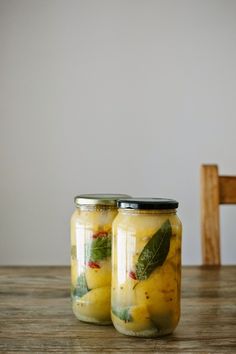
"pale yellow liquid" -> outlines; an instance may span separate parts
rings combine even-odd
[[[112,289],[111,293],[112,301],[112,320],[114,325],[117,330],[124,334],[137,336],[152,337],[165,335],[173,332],[178,323],[180,315],[180,294],[181,272],[181,240],[182,228],[181,223],[175,213],[162,212],[162,213],[135,211],[121,211],[116,218],[113,224],[113,247],[112,254],[113,258],[112,265]],[[130,271],[135,271],[135,265],[141,252],[154,233],[156,232],[168,218],[172,228],[172,233],[169,252],[162,266],[156,267],[146,280],[137,280],[130,278]],[[123,320],[116,315],[115,312],[126,308],[130,316],[130,320]]]
[[[111,233],[112,223],[113,220],[117,214],[117,210],[113,208],[109,209],[103,210],[81,210],[77,209],[72,216],[71,221],[71,245],[72,249],[71,256],[71,281],[72,287],[71,291],[73,312],[77,318],[83,321],[101,324],[110,324],[111,322],[110,308],[111,278],[111,258],[110,256],[95,262],[100,268],[94,268],[88,265],[86,261],[86,256],[88,259],[88,254],[86,255],[86,245],[90,245],[93,240],[93,235],[102,231]],[[82,275],[86,279],[86,283],[89,291],[81,296],[75,295],[75,290],[78,286],[78,277]]]

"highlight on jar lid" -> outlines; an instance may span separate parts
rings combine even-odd
[[[126,198],[130,198],[130,196],[125,194],[83,194],[76,196],[74,199],[76,206],[89,205],[104,205],[117,206],[117,201],[122,198],[122,199]]]
[[[136,209],[143,210],[163,210],[174,209],[178,208],[179,203],[175,200],[171,199],[159,198],[123,198],[119,200],[118,200],[117,204],[118,208],[123,209],[133,209],[138,210]]]

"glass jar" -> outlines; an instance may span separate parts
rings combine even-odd
[[[181,246],[182,224],[176,214],[178,202],[169,199],[144,198],[140,199],[123,199],[118,202],[119,212],[113,223],[112,254],[112,290],[111,294],[112,314],[112,321],[116,329],[120,332],[127,335],[145,337],[156,337],[172,333],[178,323],[180,316],[181,259]]]
[[[75,198],[76,209],[71,218],[71,292],[73,312],[78,319],[83,321],[101,324],[111,324],[110,309],[111,266],[111,232],[113,220],[117,214],[117,200],[122,197],[128,197],[125,195],[104,195],[100,194],[96,195],[89,194],[87,195],[80,195]]]

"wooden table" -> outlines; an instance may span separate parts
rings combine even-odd
[[[91,325],[80,322],[72,314],[69,294],[70,278],[68,267],[0,267],[0,353],[54,353],[74,353],[78,352],[85,353],[119,352],[132,353],[164,353],[168,352],[177,353],[236,353],[236,267],[229,266],[218,268],[188,267],[183,268],[182,297],[182,315],[180,323],[174,334],[160,339],[147,339],[128,337],[120,334],[111,326],[103,326]]]

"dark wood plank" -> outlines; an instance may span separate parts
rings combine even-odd
[[[78,321],[72,314],[69,293],[70,284],[69,267],[0,267],[0,353],[100,353],[104,352],[141,353],[165,353],[169,352],[176,353],[236,353],[236,347],[236,267],[207,268],[201,267],[188,267],[183,269],[182,316],[180,324],[173,335],[158,339],[148,339],[134,338],[121,335],[111,326],[99,326],[86,324]]]

